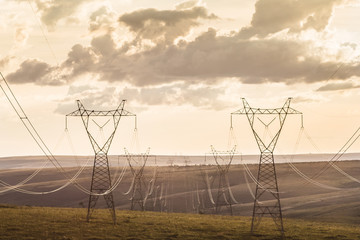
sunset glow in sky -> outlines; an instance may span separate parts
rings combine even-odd
[[[72,154],[63,137],[65,115],[77,108],[75,100],[80,99],[88,109],[115,109],[122,99],[127,99],[126,109],[138,115],[138,124],[141,152],[150,146],[152,154],[203,154],[210,151],[210,144],[221,151],[227,148],[230,120],[230,113],[242,108],[241,98],[245,97],[251,106],[265,108],[281,107],[288,97],[293,97],[291,107],[303,112],[305,128],[322,152],[336,152],[360,125],[360,2],[353,0],[246,0],[239,1],[197,0],[185,1],[163,0],[154,1],[136,0],[77,0],[4,0],[1,5],[0,26],[0,70],[8,81],[27,114],[55,154]],[[0,156],[25,155],[41,155],[2,93],[0,91]],[[244,153],[258,153],[257,148],[245,116],[235,116],[234,127],[238,141],[238,150]],[[289,116],[279,143],[279,152],[292,153],[300,125],[300,116]],[[79,119],[69,119],[70,132],[77,154],[92,154],[90,144]],[[122,154],[124,146],[131,147],[133,120],[125,119],[120,124],[119,132],[110,153]],[[305,142],[299,145],[298,153],[317,152],[312,145]],[[359,143],[349,151],[360,152]],[[106,122],[99,119],[99,124]]]

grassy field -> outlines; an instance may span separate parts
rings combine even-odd
[[[271,219],[264,219],[261,230],[252,237],[249,233],[251,217],[233,217],[227,216],[148,212],[132,211],[117,211],[117,224],[113,225],[108,211],[104,209],[97,209],[94,213],[90,223],[85,222],[86,210],[77,208],[59,208],[21,207],[4,205],[0,207],[0,239],[115,239],[280,239],[279,233],[275,231]],[[355,226],[339,224],[312,222],[292,219],[284,219],[286,239],[360,239],[360,226]]]

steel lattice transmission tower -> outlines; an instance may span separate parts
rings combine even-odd
[[[251,229],[252,234],[259,227],[261,220],[264,215],[270,216],[274,221],[276,226],[283,236],[284,232],[279,192],[275,167],[274,157],[273,153],[288,114],[302,114],[302,113],[290,107],[291,98],[288,98],[282,108],[266,109],[254,108],[250,107],[246,100],[242,98],[244,108],[232,113],[231,116],[237,114],[246,115],[261,153],[259,163],[255,197],[254,201],[252,222]],[[276,134],[270,139],[269,143],[265,143],[256,131],[254,125],[255,117],[259,115],[277,115],[280,124]]]
[[[144,171],[149,155],[150,148],[145,152],[147,153],[134,155],[130,154],[125,148],[126,157],[133,177],[132,183],[129,190],[131,191],[131,199],[130,197],[131,203],[131,210],[135,210],[136,205],[138,205],[139,206],[141,211],[145,211],[145,207],[146,189],[147,184],[144,175]],[[131,162],[137,163],[138,166],[134,166]]]
[[[232,150],[228,151],[222,152],[215,150],[213,146],[211,146],[213,156],[216,163],[217,168],[218,186],[216,199],[215,204],[215,213],[218,214],[220,213],[223,206],[227,207],[229,210],[231,215],[233,215],[233,210],[232,205],[237,203],[232,194],[228,177],[229,169],[233,160],[233,158],[235,153],[236,145]]]
[[[74,116],[81,117],[95,154],[89,199],[87,217],[87,221],[89,221],[92,213],[96,205],[99,196],[103,195],[107,206],[111,213],[114,224],[116,223],[115,207],[113,198],[108,157],[108,152],[120,121],[121,117],[126,116],[134,116],[136,120],[136,115],[125,110],[124,107],[126,101],[124,100],[121,102],[117,109],[105,111],[89,110],[84,107],[80,100],[77,100],[78,109],[66,115],[66,117]],[[93,117],[112,117],[114,126],[113,130],[103,145],[99,145],[91,133],[89,127],[89,120]]]

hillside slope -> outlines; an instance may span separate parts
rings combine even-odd
[[[261,230],[252,237],[249,233],[251,219],[247,217],[236,217],[213,215],[201,215],[177,213],[166,213],[131,211],[117,211],[117,224],[113,225],[108,211],[104,209],[97,209],[94,213],[90,223],[85,222],[86,209],[60,208],[21,207],[2,205],[0,208],[0,239],[124,239],[280,239],[279,233],[275,231],[271,219],[264,219]],[[302,220],[284,219],[286,239],[360,239],[360,227],[341,224],[327,224]]]
[[[354,224],[360,224],[360,185],[331,168],[316,179],[319,183],[339,188],[339,190],[328,189],[310,184],[297,175],[287,164],[277,164],[277,172],[283,215],[288,218]],[[210,180],[215,180],[210,188],[214,198],[216,197],[218,184],[215,166],[175,166],[171,167],[158,167],[153,193],[147,200],[145,209],[151,211],[194,213],[200,212],[213,213],[214,205],[210,202],[206,184],[203,173],[206,171]],[[71,184],[60,191],[50,194],[31,195],[10,191],[0,194],[0,204],[25,205],[44,207],[87,207],[88,195],[80,191]],[[232,165],[228,175],[233,194],[238,203],[233,204],[234,215],[251,216],[253,208],[253,198],[249,191],[255,192],[255,185],[249,177],[249,184],[245,181],[243,165]],[[44,169],[33,179],[23,186],[24,190],[37,191],[48,191],[58,188],[67,182],[63,175],[54,168]],[[113,193],[116,208],[120,210],[130,209],[130,195],[123,194],[129,191],[133,178],[131,173],[128,169],[123,179]],[[14,185],[22,181],[33,173],[35,169],[1,169],[0,174],[2,180]],[[315,163],[294,163],[296,167],[309,177],[313,176],[324,167],[326,163],[317,162]],[[339,167],[352,176],[360,176],[360,161],[345,161],[337,163]],[[86,189],[90,189],[91,168],[86,168],[76,181],[81,185]],[[154,167],[147,167],[144,171],[145,180],[148,184],[154,175]],[[74,176],[78,168],[65,168],[69,176]],[[100,197],[96,207],[106,207],[104,199]],[[248,165],[255,177],[257,172],[257,165]],[[121,169],[113,169],[113,180],[120,173]],[[222,215],[229,215],[228,209],[224,207],[220,210]],[[164,202],[160,201],[161,195]],[[143,189],[147,189],[146,185]]]

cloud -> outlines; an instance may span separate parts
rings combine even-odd
[[[79,44],[77,44],[73,46],[71,50],[68,54],[68,58],[66,59],[62,65],[62,67],[66,69],[68,73],[68,78],[73,78],[86,73],[93,72],[94,64],[95,66],[96,59],[95,55],[87,48]]]
[[[276,39],[260,39],[256,40],[242,39],[237,35],[227,36],[217,36],[215,29],[210,29],[191,42],[183,42],[177,45],[158,45],[146,51],[132,52],[125,46],[117,47],[112,35],[108,34],[93,38],[90,46],[85,47],[79,44],[73,46],[62,66],[62,72],[67,73],[66,80],[73,81],[78,77],[84,74],[92,74],[102,81],[115,82],[127,82],[137,86],[153,86],[178,82],[186,82],[190,84],[214,84],[225,78],[236,78],[241,83],[256,84],[270,82],[282,82],[288,84],[300,82],[314,83],[328,80],[336,70],[333,79],[345,79],[355,76],[360,76],[360,63],[353,63],[339,62],[322,59],[320,54],[327,49],[315,48],[310,42]],[[48,85],[51,81],[41,82]]]
[[[253,36],[264,37],[270,34],[278,32],[287,29],[293,32],[297,32],[308,29],[313,29],[317,31],[323,31],[328,24],[333,12],[335,6],[344,2],[344,0],[269,0],[258,0],[255,5],[255,12],[253,15],[250,26],[242,28],[239,34],[240,37],[245,38],[249,38]]]
[[[139,39],[147,39],[156,42],[164,42],[171,43],[178,37],[187,35],[192,27],[197,26],[199,19],[216,19],[217,17],[213,14],[209,14],[206,8],[201,6],[195,6],[192,8],[173,10],[144,9],[124,14],[119,17],[119,22],[125,24],[130,30],[136,34]]]
[[[317,89],[316,91],[320,92],[323,91],[335,91],[351,89],[360,88],[360,85],[357,85],[352,82],[341,82],[339,83],[330,83],[323,86]]]
[[[99,88],[94,86],[88,85],[82,85],[78,86],[70,86],[66,98],[58,100],[58,105],[55,111],[57,113],[64,115],[76,110],[77,106],[76,104],[76,100],[80,100],[84,105],[86,107],[90,109],[105,110],[109,109],[109,107],[118,105],[122,99],[119,99],[116,93],[116,88],[114,87]]]
[[[327,81],[345,80],[354,76],[360,76],[360,64],[340,61],[342,50],[332,52],[330,59],[327,49],[311,41],[304,41],[298,40],[294,37],[286,39],[276,38],[244,38],[235,32],[225,35],[220,35],[217,30],[211,28],[200,34],[193,40],[184,40],[174,41],[177,37],[186,35],[198,23],[199,19],[212,18],[205,7],[193,6],[194,2],[190,2],[188,6],[183,6],[177,10],[166,10],[144,9],[122,15],[117,19],[127,26],[132,32],[136,33],[134,39],[119,42],[118,31],[106,30],[112,21],[104,20],[110,10],[102,7],[90,17],[90,23],[94,21],[94,31],[100,30],[101,34],[94,34],[89,45],[76,44],[71,48],[65,61],[57,68],[37,60],[28,60],[23,62],[17,71],[8,76],[15,83],[32,83],[46,85],[67,84],[85,76],[104,82],[115,88],[107,89],[105,93],[100,89],[82,89],[81,93],[76,93],[74,88],[69,90],[69,99],[64,99],[64,106],[58,109],[69,109],[65,105],[70,106],[69,100],[71,97],[71,105],[77,96],[91,104],[108,106],[119,101],[119,96],[127,96],[143,106],[180,104],[184,105],[188,104],[201,108],[213,108],[220,109],[228,107],[228,102],[222,100],[222,96],[226,95],[226,89],[219,85],[225,78],[248,84],[258,84],[276,82],[287,84],[293,84],[301,82],[312,83]],[[137,43],[146,40],[153,41],[153,45],[144,48]],[[356,45],[347,42],[344,47],[351,48],[356,49]],[[115,94],[116,98],[107,96]],[[152,29],[149,33],[145,32]]]
[[[33,2],[35,2],[37,9],[40,12],[41,16],[41,20],[48,28],[53,29],[60,20],[67,18],[73,15],[81,5],[85,4],[84,3],[93,1],[95,0],[33,0]],[[28,0],[18,0],[16,1],[24,2],[28,2]]]
[[[67,81],[60,76],[57,68],[53,67],[46,63],[35,59],[28,59],[20,64],[19,69],[14,72],[7,75],[7,78],[11,83],[16,84],[32,83],[40,85],[63,85]]]
[[[108,69],[117,69],[122,80],[128,81],[138,86],[144,86],[161,84],[179,81],[185,81],[191,83],[204,83],[208,84],[215,83],[223,78],[238,78],[239,82],[248,83],[281,82],[289,84],[300,82],[312,83],[327,80],[332,73],[338,69],[339,62],[325,60],[317,56],[316,50],[320,52],[325,49],[311,48],[311,42],[304,42],[289,40],[272,39],[244,40],[236,36],[217,36],[215,29],[210,29],[193,41],[184,43],[180,45],[173,45],[166,48],[154,48],[148,51],[130,55],[118,54],[111,56],[112,62],[105,58],[99,58],[101,62],[106,62]],[[354,65],[344,63],[334,78],[339,79],[345,79],[355,75],[359,77],[359,64]],[[117,80],[109,77],[109,72],[104,72],[101,68],[97,68],[102,78],[112,82]]]
[[[182,10],[192,8],[196,6],[201,4],[201,1],[195,0],[191,0],[189,1],[185,1],[180,3],[175,6],[175,9],[178,10]]]
[[[98,55],[104,56],[108,56],[115,52],[116,52],[116,47],[115,43],[113,39],[109,34],[101,36],[95,38],[91,41],[91,45],[94,51],[98,53]]]
[[[312,93],[307,92],[309,93],[305,93],[295,94],[295,95],[292,100],[293,105],[294,104],[305,103],[313,103],[326,102],[328,99],[320,95],[315,95]]]
[[[27,60],[22,63],[21,63],[20,67],[16,72],[10,73],[7,77],[7,79],[11,82],[16,84],[21,83],[37,82],[38,81],[51,71],[51,66],[46,63],[34,59],[32,60]]]
[[[6,56],[2,58],[0,58],[0,68],[4,68],[7,64],[8,66],[8,64],[12,58],[15,58],[11,56]]]
[[[115,12],[110,9],[110,8],[106,6],[101,6],[97,11],[93,12],[90,16],[89,31],[92,32],[104,30],[106,32],[110,32],[114,30],[115,28],[116,16]]]
[[[14,33],[15,41],[15,45],[18,46],[25,46],[29,37],[29,28],[26,26],[19,26],[15,28],[15,35]]]
[[[58,68],[36,59],[29,59],[20,64],[19,69],[6,76],[12,83],[32,83],[40,85],[62,85],[72,83],[66,98],[59,100],[57,113],[66,114],[76,109],[75,99],[81,99],[87,108],[107,109],[111,106],[116,106],[123,99],[131,99],[130,105],[145,110],[153,106],[163,105],[174,106],[193,106],[197,108],[221,110],[226,109],[232,105],[227,95],[230,86],[223,84],[224,79],[229,79],[233,82],[249,84],[277,83],[292,84],[301,82],[310,83],[329,82],[316,91],[332,91],[357,87],[359,86],[344,81],[360,74],[360,64],[356,62],[342,62],[343,52],[357,49],[357,45],[353,43],[339,44],[338,52],[333,49],[331,53],[324,47],[311,40],[298,40],[295,34],[288,38],[281,38],[275,35],[269,38],[247,38],[235,31],[222,36],[217,30],[210,28],[191,40],[180,39],[185,36],[204,19],[216,18],[196,1],[189,1],[180,4],[173,10],[142,9],[116,17],[110,8],[99,7],[89,18],[90,44],[75,44],[68,53],[67,57]],[[125,41],[119,34],[119,22],[124,25],[134,34],[132,39],[127,36]],[[97,85],[78,85],[85,76],[99,81],[102,88]],[[284,27],[276,27],[264,32],[254,29],[254,36],[266,36]],[[297,102],[318,101],[310,96],[299,96]],[[289,21],[284,25],[293,32],[302,31]],[[142,43],[151,42],[146,48]]]
[[[231,106],[231,104],[221,99],[227,88],[222,87],[218,87],[205,85],[193,85],[185,83],[178,83],[176,84],[158,87],[152,87],[140,88],[135,93],[135,89],[127,88],[122,91],[120,95],[129,96],[133,99],[136,97],[138,103],[142,105],[148,106],[157,105],[173,105],[177,106],[182,105],[189,105],[205,109],[223,109]]]
[[[178,83],[174,84],[162,86],[140,88],[130,87],[118,88],[111,86],[103,88],[88,85],[70,86],[66,98],[59,100],[59,103],[56,112],[60,114],[66,114],[74,110],[75,104],[75,100],[80,99],[84,105],[90,108],[103,109],[109,109],[109,106],[117,106],[122,99],[127,99],[133,107],[142,106],[142,110],[146,110],[147,107],[159,105],[172,105],[174,106],[189,105],[204,109],[223,109],[233,106],[230,102],[225,101],[221,99],[226,89],[225,87],[218,87],[202,85],[195,86],[184,83]]]

